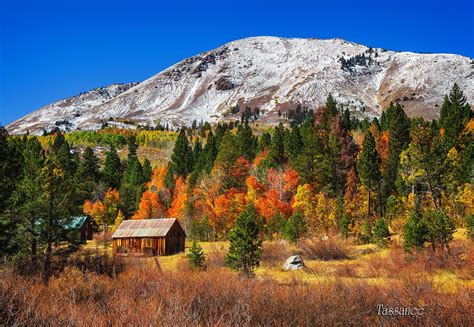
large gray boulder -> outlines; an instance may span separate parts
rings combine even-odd
[[[285,262],[282,268],[287,271],[292,270],[299,270],[304,268],[305,266],[301,256],[297,255],[292,255],[294,256],[290,256]]]

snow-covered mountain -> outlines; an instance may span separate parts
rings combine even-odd
[[[474,60],[463,56],[448,54],[423,54],[407,52],[396,52],[378,48],[372,48],[339,39],[291,39],[275,37],[252,37],[228,43],[214,50],[183,60],[139,84],[134,83],[110,86],[93,90],[78,96],[59,101],[44,107],[10,124],[7,128],[11,133],[37,132],[57,126],[72,129],[94,129],[100,126],[101,121],[125,120],[143,124],[167,123],[176,126],[202,120],[212,122],[240,117],[233,107],[238,106],[243,110],[247,106],[260,108],[262,119],[270,123],[279,121],[278,111],[283,112],[299,104],[313,108],[323,104],[330,92],[342,106],[347,106],[358,115],[377,116],[392,102],[400,102],[410,116],[422,116],[429,119],[437,117],[443,97],[456,82],[461,87],[470,103],[474,103]]]
[[[27,132],[38,133],[42,132],[44,129],[49,130],[57,126],[64,130],[71,130],[77,128],[79,123],[87,122],[92,117],[88,114],[91,109],[109,101],[120,94],[139,84],[137,83],[128,83],[126,84],[115,84],[105,87],[101,87],[85,92],[73,97],[67,98],[45,106],[23,117],[7,126],[7,130],[12,133],[18,134]]]

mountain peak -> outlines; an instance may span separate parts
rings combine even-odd
[[[283,119],[280,114],[299,105],[315,108],[324,104],[327,96],[331,93],[342,106],[351,110],[355,116],[377,117],[390,102],[400,102],[410,116],[422,116],[429,119],[437,117],[443,95],[447,93],[454,83],[458,83],[471,103],[474,98],[474,63],[468,58],[456,55],[434,54],[429,55],[406,52],[397,52],[368,47],[341,39],[318,39],[286,38],[270,36],[257,36],[232,41],[217,48],[183,60],[139,84],[132,83],[125,86],[108,86],[103,93],[100,88],[88,92],[86,97],[72,97],[44,107],[7,126],[11,133],[35,132],[58,126],[58,121],[68,123],[58,127],[72,129],[92,129],[100,127],[101,121],[124,119],[144,124],[169,123],[172,127],[190,123],[195,119],[213,122],[238,118],[246,106],[260,108],[262,121],[276,123]]]

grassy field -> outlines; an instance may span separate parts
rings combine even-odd
[[[381,248],[373,244],[365,244],[361,245],[348,242],[330,246],[343,246],[348,258],[332,260],[323,260],[315,258],[308,258],[303,250],[297,246],[290,245],[284,240],[264,241],[263,246],[263,256],[260,267],[255,270],[256,279],[271,279],[283,285],[288,285],[296,281],[309,284],[321,282],[334,282],[342,280],[349,283],[362,282],[372,285],[387,285],[398,283],[406,273],[418,272],[431,281],[434,287],[443,292],[453,293],[460,287],[474,288],[474,244],[465,240],[465,229],[460,229],[455,233],[452,248],[453,256],[443,259],[434,259],[428,254],[414,256],[406,255],[401,248],[401,244],[397,237],[393,237],[393,243],[388,248]],[[181,253],[170,256],[145,257],[137,258],[126,258],[125,262],[140,266],[172,273],[178,271],[186,270],[188,265],[186,253]],[[228,242],[221,241],[217,242],[200,242],[206,257],[208,266],[221,270],[228,270],[224,264],[224,258],[228,248]],[[282,267],[284,260],[293,254],[301,254],[307,269],[297,271],[284,271]],[[84,251],[97,251],[111,255],[112,251],[110,246],[105,249],[103,245],[99,245],[94,241],[89,241],[84,247]],[[191,245],[191,241],[186,241],[186,252]]]
[[[396,242],[385,248],[369,245],[360,245],[334,238],[323,241],[314,240],[304,241],[295,246],[277,240],[264,242],[261,264],[256,271],[256,278],[245,278],[225,267],[224,259],[228,246],[227,242],[201,242],[206,255],[207,269],[202,271],[189,269],[185,253],[163,257],[126,257],[120,271],[100,268],[104,260],[110,262],[111,246],[106,248],[93,241],[87,243],[76,255],[91,259],[83,266],[69,265],[45,286],[39,278],[21,276],[10,269],[0,270],[0,319],[7,325],[90,326],[136,325],[143,326],[232,326],[331,326],[335,325],[350,326],[474,326],[474,247],[472,241],[467,241],[460,229],[451,245],[449,256],[432,255],[429,250],[413,255],[406,255]],[[421,316],[406,315],[386,316],[378,314],[379,304],[391,307],[424,308]],[[301,254],[308,268],[301,271],[285,271],[280,267],[287,257],[295,253]]]

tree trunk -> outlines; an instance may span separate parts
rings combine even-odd
[[[37,265],[37,244],[35,236],[33,236],[31,243],[31,263],[33,268],[35,269]]]
[[[107,249],[107,237],[106,239],[107,229],[108,227],[107,223],[104,223],[103,239],[104,241],[104,248]]]
[[[377,183],[377,201],[378,213],[379,217],[382,217],[383,215],[383,209],[381,191],[381,184],[380,179]]]
[[[439,210],[438,203],[437,203],[432,184],[432,179],[430,174],[428,172],[427,175],[427,179],[431,196],[436,210]]]
[[[369,181],[368,188],[368,204],[367,219],[370,220],[371,206],[371,196],[370,183]]]
[[[48,234],[48,239],[47,244],[46,255],[44,263],[44,284],[47,285],[48,285],[50,277],[51,272],[51,262],[52,246],[52,242],[50,236],[50,234]]]

